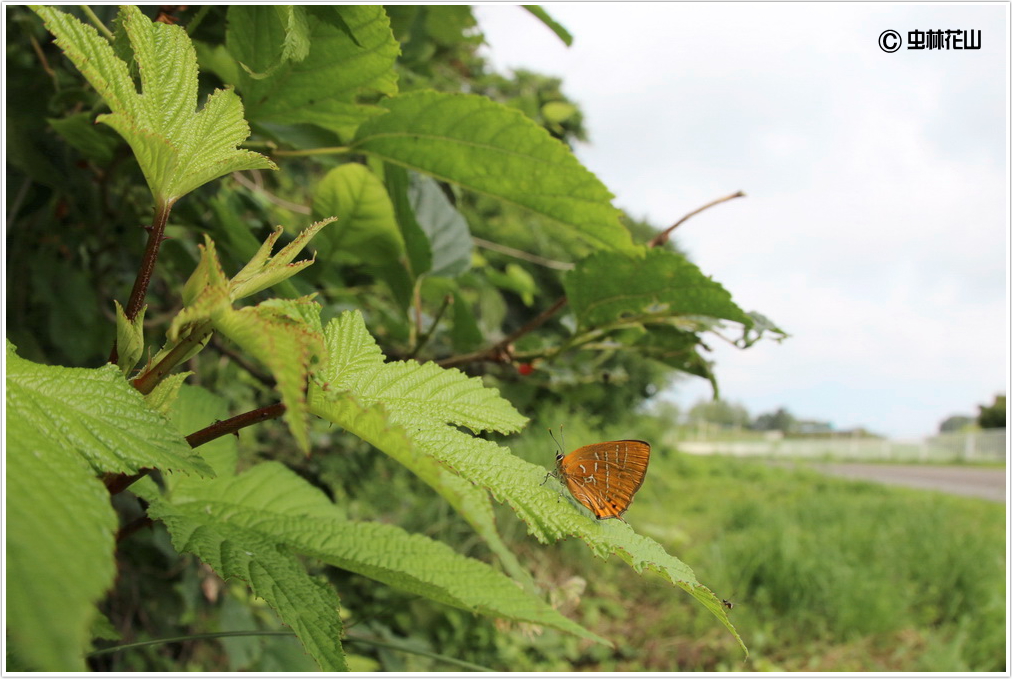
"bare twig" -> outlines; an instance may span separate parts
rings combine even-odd
[[[276,385],[276,380],[273,376],[259,368],[223,342],[218,340],[217,336],[213,336],[212,342],[218,351],[232,359],[241,367],[256,379],[269,388],[274,388]]]
[[[717,199],[685,215],[671,226],[653,238],[647,245],[651,248],[661,246],[667,242],[672,232],[679,226],[690,218],[716,205],[736,198],[745,196],[744,192],[740,191],[733,194]]]
[[[544,324],[567,303],[567,298],[563,295],[550,307],[523,326],[489,348],[475,352],[437,361],[437,364],[443,367],[453,367],[475,361],[489,360],[495,362],[509,362],[512,351],[511,346],[513,342]]]
[[[268,201],[292,212],[299,214],[311,214],[311,209],[307,206],[285,200],[268,191],[263,187],[262,182],[255,183],[251,181],[243,174],[239,172],[233,172],[231,176],[239,184],[253,192],[262,194]]]
[[[571,270],[576,266],[572,263],[553,260],[519,250],[514,248],[489,241],[477,237],[473,237],[473,241],[477,246],[504,254],[536,264],[557,270]]]
[[[425,345],[433,334],[438,324],[449,305],[454,299],[452,295],[445,295],[442,303],[433,320],[430,325],[429,329],[419,338],[414,349],[407,356],[408,359],[414,358]]]

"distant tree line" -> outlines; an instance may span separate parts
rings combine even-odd
[[[990,406],[978,405],[979,413],[976,417],[965,415],[951,415],[941,422],[939,429],[940,433],[961,431],[978,428],[983,429],[1005,428],[1007,415],[1005,394],[997,394]]]
[[[811,419],[801,419],[782,406],[773,412],[762,413],[753,417],[744,405],[731,401],[702,399],[692,406],[683,416],[677,406],[668,402],[658,403],[654,409],[655,413],[668,421],[683,422],[688,425],[698,425],[704,423],[723,429],[732,429],[770,432],[778,431],[784,434],[801,435],[855,434],[866,436],[874,436],[862,427],[844,432],[836,430],[831,422]]]

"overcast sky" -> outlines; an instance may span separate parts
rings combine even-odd
[[[1008,125],[1006,115],[1008,5],[971,6],[763,3],[563,3],[543,5],[575,38],[570,49],[523,9],[503,4],[475,9],[488,44],[486,54],[498,70],[522,67],[563,78],[563,91],[580,105],[592,140],[577,155],[616,195],[615,205],[660,227],[714,199],[742,189],[749,196],[713,208],[680,226],[677,240],[699,267],[725,285],[741,307],[765,314],[793,336],[782,344],[761,342],[745,352],[712,341],[723,398],[743,403],[753,416],[783,406],[799,418],[828,420],[838,429],[862,426],[889,436],[929,435],[948,414],[973,414],[1007,388]],[[980,29],[980,51],[916,51],[905,48],[909,30]],[[710,394],[707,383],[691,377],[666,396],[685,407]],[[899,32],[905,45],[893,54],[879,49],[879,35],[888,28]]]

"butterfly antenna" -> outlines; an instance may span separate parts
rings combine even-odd
[[[555,443],[558,448],[559,446],[560,452],[564,452],[564,448],[560,445],[559,441],[555,437],[553,432],[551,428],[548,429],[550,435]],[[561,425],[560,427],[560,435],[561,433]]]

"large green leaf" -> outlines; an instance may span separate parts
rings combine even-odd
[[[473,243],[469,228],[464,218],[449,201],[436,181],[428,177],[412,173],[408,193],[415,219],[428,238],[432,254],[431,269],[427,275],[451,277],[456,276],[468,269],[471,262]]]
[[[127,64],[115,54],[111,45],[93,29],[70,15],[47,6],[33,6],[66,54],[108,104],[112,113],[99,116],[97,120],[114,128],[131,146],[157,203],[171,204],[190,191],[222,175],[245,169],[277,169],[269,159],[257,153],[237,148],[249,135],[241,101],[231,90],[219,90],[211,94],[201,112],[195,112],[197,101],[197,66],[195,52],[184,30],[178,26],[151,22],[134,6],[122,6],[122,23],[139,70],[142,93],[138,93]]]
[[[726,610],[712,592],[700,584],[690,568],[651,539],[637,534],[625,523],[595,520],[584,507],[558,501],[561,488],[543,485],[546,469],[524,461],[492,441],[473,437],[459,429],[513,431],[523,422],[509,415],[509,409],[497,404],[498,394],[490,394],[477,380],[472,384],[455,370],[443,371],[432,364],[417,365],[412,362],[384,363],[381,351],[369,335],[359,312],[347,312],[326,327],[327,363],[320,376],[321,385],[313,385],[310,392],[310,410],[345,427],[347,406],[340,403],[350,396],[364,408],[383,406],[390,424],[405,431],[415,449],[447,466],[466,480],[491,492],[496,499],[507,503],[528,526],[530,532],[544,542],[578,535],[601,557],[616,553],[637,571],[652,569],[699,600],[742,642],[726,617]]]
[[[404,244],[394,213],[394,208],[382,182],[366,166],[356,163],[347,163],[330,170],[316,186],[313,198],[313,213],[320,216],[339,215],[340,223],[320,237],[323,257],[342,261],[355,261],[381,265],[396,262],[404,253]]]
[[[559,614],[541,600],[480,561],[461,556],[445,545],[420,535],[411,534],[398,527],[381,523],[348,521],[324,494],[278,463],[264,463],[239,476],[210,483],[189,483],[177,489],[170,501],[153,506],[153,515],[167,522],[178,548],[204,547],[193,543],[185,545],[181,535],[189,532],[194,524],[215,529],[233,549],[242,549],[243,541],[252,539],[256,549],[248,548],[247,571],[270,569],[280,553],[299,553],[439,602],[476,613],[555,627],[596,641],[605,641]],[[326,619],[325,613],[308,602],[302,611],[290,611],[312,625],[315,616]],[[266,577],[256,587],[284,588],[284,584]],[[279,597],[272,604],[284,620],[286,602]],[[308,629],[305,623],[299,634],[301,640]],[[338,645],[336,637],[328,643]]]
[[[288,512],[273,513],[262,496],[264,488],[250,488],[248,483],[240,484],[248,475],[223,479],[224,483],[201,486],[204,493],[189,502],[181,501],[173,503],[157,500],[149,507],[149,516],[166,524],[177,550],[194,554],[214,569],[223,579],[236,578],[244,581],[255,595],[264,599],[293,630],[323,671],[344,671],[347,667],[341,643],[342,627],[337,594],[328,583],[308,574],[300,561],[285,545],[282,535],[287,529],[300,530],[297,511],[288,504]],[[314,489],[304,482],[298,492],[304,496]],[[269,465],[275,472],[284,467]]]
[[[95,472],[135,473],[145,467],[208,475],[214,474],[165,418],[148,408],[140,394],[128,384],[113,364],[94,370],[38,365],[18,357],[9,341],[6,350],[6,530],[8,632],[20,656],[36,670],[56,672],[83,671],[90,626],[97,613],[94,605],[111,585],[114,574],[114,533],[118,524],[105,489]]]
[[[228,10],[227,46],[234,58],[257,73],[257,77],[242,71],[236,84],[246,100],[251,121],[280,123],[313,123],[347,136],[361,121],[380,112],[376,107],[357,103],[359,94],[396,94],[397,88],[394,67],[399,48],[391,33],[388,20],[381,6],[305,7],[309,52],[302,60],[284,59],[286,43],[293,36],[288,23],[273,6],[233,5]]]
[[[409,268],[408,274],[413,281],[431,270],[433,261],[432,246],[425,231],[418,222],[411,203],[410,194],[411,183],[408,171],[398,165],[383,163],[387,190],[393,205],[397,221],[406,249]]]
[[[83,655],[88,649],[90,628],[98,613],[95,605],[112,585],[115,572],[115,532],[118,522],[106,489],[76,452],[62,447],[51,439],[37,436],[32,423],[11,412],[9,389],[6,425],[5,480],[6,536],[6,628],[15,653],[35,671],[54,672],[86,671]]]
[[[320,305],[305,299],[289,300],[271,299],[256,306],[235,310],[230,307],[224,308],[212,318],[214,327],[268,367],[275,378],[286,410],[284,417],[301,449],[308,452],[309,446],[306,401],[306,391],[308,376],[317,358],[323,355],[323,345],[319,319]]]
[[[148,407],[140,393],[128,384],[116,366],[106,365],[97,369],[69,368],[36,364],[18,357],[8,341],[6,385],[8,421],[16,420],[28,423],[38,440],[46,445],[72,451],[90,464],[95,471],[133,474],[144,468],[154,468],[213,476],[212,471],[190,447],[165,417]]]
[[[327,401],[328,393],[350,392],[366,406],[380,402],[406,423],[458,431],[450,425],[466,427],[474,432],[487,430],[508,433],[517,432],[528,421],[494,390],[485,386],[479,378],[466,376],[456,369],[444,369],[433,363],[420,364],[414,361],[400,361],[384,363],[381,351],[368,332],[360,313],[356,311],[343,314],[329,323],[325,332],[327,362],[319,377],[324,386],[314,385],[312,396],[314,404]]]
[[[752,320],[732,300],[730,294],[718,283],[703,274],[698,267],[680,254],[660,249],[651,249],[640,255],[628,256],[616,253],[600,252],[583,259],[563,280],[570,304],[582,328],[592,328],[613,324],[658,321],[674,317],[703,317],[725,319],[751,326]]]
[[[619,221],[619,211],[611,205],[612,194],[592,173],[583,167],[567,147],[522,113],[481,96],[420,91],[382,101],[388,113],[365,122],[359,129],[352,144],[354,148],[445,181],[522,206],[546,217],[573,235],[596,247],[624,251],[634,251],[630,233]]]

